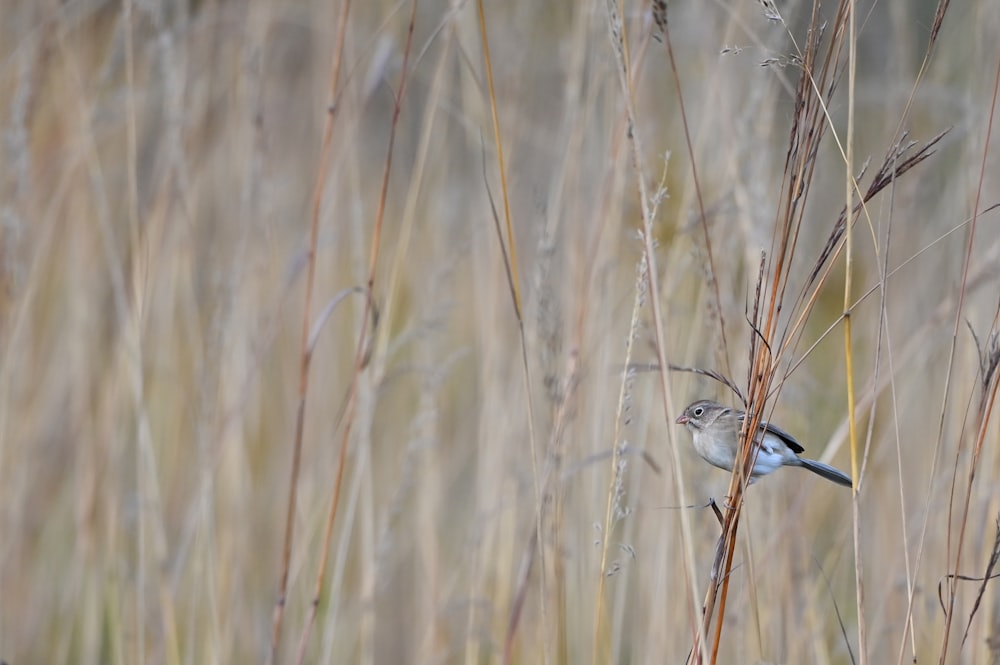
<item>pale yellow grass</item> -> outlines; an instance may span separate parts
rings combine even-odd
[[[134,3],[130,27],[119,4],[6,2],[0,9],[0,655],[9,665],[266,662],[279,583],[295,419],[311,196],[316,178],[338,4],[262,2]],[[720,530],[713,513],[698,506],[727,492],[727,476],[694,458],[685,434],[665,418],[656,375],[640,373],[621,391],[628,339],[633,362],[655,360],[648,293],[638,299],[640,205],[604,3],[485,3],[522,300],[527,369],[487,190],[502,200],[476,5],[438,1],[419,4],[373,290],[380,317],[358,389],[328,567],[305,661],[320,663],[678,663],[688,655]],[[867,627],[867,663],[936,662],[946,626],[937,586],[953,570],[982,379],[970,325],[983,344],[995,333],[1000,254],[997,211],[980,216],[962,282],[977,183],[983,176],[982,210],[998,202],[996,149],[985,145],[997,60],[998,12],[986,1],[952,7],[904,127],[920,142],[954,125],[934,155],[869,205],[873,223],[854,227],[854,298],[875,287],[886,260],[890,271],[882,317],[878,288],[853,310],[853,354],[860,432],[870,448],[860,499],[860,545],[865,579],[864,616],[857,615],[850,492],[793,469],[773,475],[747,494],[719,662],[845,663],[858,656],[859,620]],[[708,284],[704,238],[666,49],[654,40],[646,4],[625,3],[646,185],[658,202],[654,228],[667,360],[725,371],[745,386],[750,332],[745,318],[762,250],[769,252],[797,72],[785,30],[750,2],[671,4],[670,27],[710,230],[721,311]],[[356,1],[350,15],[317,246],[313,318],[344,289],[364,285],[411,5]],[[295,662],[316,581],[365,299],[353,293],[339,304],[318,334],[311,368],[280,662]],[[879,161],[892,140],[924,52],[933,4],[895,0],[861,8],[854,159]],[[848,469],[843,332],[836,326],[786,380],[772,414],[817,457]],[[958,572],[980,578],[987,566],[1000,512],[1000,436],[994,417],[984,436]],[[844,162],[829,140],[823,145],[790,282],[800,290],[844,202]],[[961,582],[946,662],[986,663],[1000,658],[1000,598],[991,582],[961,646],[979,582]],[[843,258],[839,258],[791,360],[798,360],[843,312]],[[704,376],[669,375],[676,409],[697,397],[731,397]],[[794,2],[781,10],[798,39],[809,8]],[[846,130],[846,93],[830,109],[838,133]],[[909,589],[913,588],[912,636],[906,631]]]

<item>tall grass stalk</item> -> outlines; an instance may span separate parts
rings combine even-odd
[[[0,661],[19,663],[337,663],[1000,662],[996,415],[1000,265],[995,118],[1000,17],[992,4],[921,0],[753,3],[495,3],[446,0],[344,2],[43,3],[8,0],[0,13]],[[748,410],[745,437],[760,420],[776,421],[804,444],[807,456],[853,472],[855,494],[790,468],[746,487],[755,452],[747,443],[733,475],[704,465],[675,419],[683,404],[710,397]]]

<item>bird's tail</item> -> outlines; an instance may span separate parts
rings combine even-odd
[[[799,458],[801,466],[820,476],[838,484],[849,487],[853,486],[852,480],[848,475],[833,467],[818,461],[803,458]]]

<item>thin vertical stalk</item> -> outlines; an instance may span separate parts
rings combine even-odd
[[[501,184],[501,192],[507,239],[507,250],[504,254],[508,279],[518,328],[522,366],[522,374],[525,394],[532,473],[535,496],[535,529],[534,540],[537,545],[540,567],[540,592],[539,596],[542,639],[542,662],[549,663],[547,631],[549,627],[547,595],[547,568],[545,558],[545,542],[542,536],[542,518],[543,500],[538,460],[533,402],[521,297],[516,244],[513,231],[502,139],[497,106],[485,13],[483,1],[479,0],[477,5],[492,122]],[[512,623],[505,641],[504,662],[510,662],[513,634],[517,624]]]
[[[330,84],[328,93],[329,105],[325,119],[322,144],[312,199],[312,211],[307,256],[306,279],[300,345],[299,387],[294,436],[292,443],[292,464],[290,475],[278,592],[272,619],[271,648],[268,661],[271,665],[277,664],[284,609],[286,603],[298,485],[300,469],[309,369],[311,357],[309,340],[311,327],[311,313],[315,276],[315,264],[319,222],[322,206],[334,125],[337,115],[337,99],[347,20],[351,4],[350,0],[345,0],[341,6],[338,22],[337,36],[332,53]]]
[[[954,563],[954,572],[948,582],[948,603],[939,661],[943,665],[946,659],[951,627],[953,622],[955,601],[965,534],[971,500],[972,487],[988,420],[995,398],[997,384],[995,380],[992,389],[984,385],[984,403],[985,407],[981,412],[981,419],[969,475]],[[966,251],[949,361],[949,376],[957,345],[958,332],[961,321],[964,302],[967,290],[969,268],[971,263],[984,179],[986,170],[993,125],[993,118],[996,111],[998,95],[1000,88],[1000,58],[998,58],[992,100],[988,117],[980,171]],[[943,428],[944,410],[942,408],[942,430]]]
[[[867,663],[867,642],[864,603],[864,571],[861,540],[860,452],[858,442],[855,407],[856,402],[854,385],[851,306],[852,300],[852,281],[854,269],[853,223],[846,226],[845,242],[844,323],[845,367],[851,465],[854,484],[852,506],[855,566],[856,608],[858,619],[859,658],[861,665]],[[854,195],[857,184],[854,177],[854,142],[856,63],[857,49],[856,16],[856,0],[848,0],[847,7],[848,36],[847,40],[848,52],[847,64],[848,81],[847,126],[845,141],[845,210],[854,210]]]

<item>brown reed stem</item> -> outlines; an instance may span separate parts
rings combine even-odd
[[[341,6],[336,40],[332,53],[330,83],[328,92],[329,106],[325,119],[319,166],[317,170],[312,200],[312,211],[307,258],[306,287],[301,331],[299,385],[295,430],[292,445],[292,464],[290,475],[278,593],[273,614],[272,625],[271,648],[268,662],[272,665],[277,664],[284,610],[286,602],[297,499],[298,479],[300,473],[309,367],[311,357],[309,339],[312,325],[311,314],[315,276],[315,267],[319,220],[321,212],[334,125],[337,115],[337,97],[350,0],[345,0]]]

